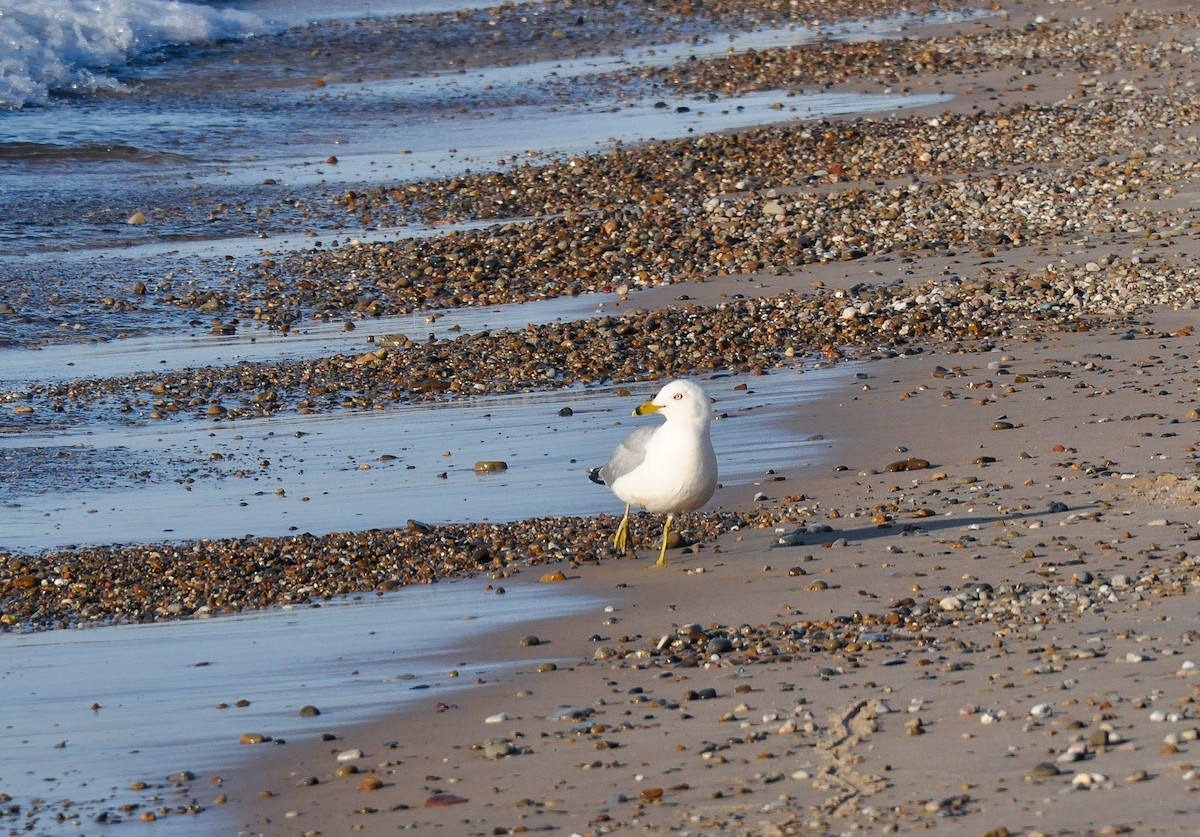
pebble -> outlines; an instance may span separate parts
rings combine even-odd
[[[465,397],[475,391],[511,391],[576,383],[640,357],[647,367],[620,379],[722,368],[769,368],[783,358],[782,339],[802,351],[832,343],[865,352],[899,352],[911,341],[934,341],[948,350],[985,343],[989,334],[1000,336],[1021,313],[1036,309],[1046,330],[1078,327],[1084,317],[1093,326],[1143,306],[1183,304],[1195,293],[1195,269],[1163,263],[1143,277],[1143,267],[1129,259],[1090,259],[1081,266],[1058,261],[1052,270],[1031,269],[1014,280],[974,264],[971,277],[921,282],[906,288],[873,287],[762,301],[733,300],[710,311],[628,312],[583,323],[555,324],[506,333],[469,336],[428,349],[405,338],[378,354],[300,362],[250,365],[245,383],[219,368],[164,375],[163,421],[182,421],[195,416],[209,422],[271,415],[283,410],[327,411],[341,408],[340,396],[319,390],[346,383],[358,408],[438,398]],[[493,269],[504,272],[505,297],[602,289],[615,273],[639,286],[711,274],[716,263],[722,271],[748,270],[748,259],[800,265],[886,252],[891,245],[875,245],[848,220],[842,242],[801,243],[795,229],[785,235],[755,226],[768,217],[773,226],[811,213],[808,197],[781,190],[768,198],[736,183],[718,172],[708,183],[683,182],[673,200],[687,213],[706,206],[705,230],[738,242],[737,248],[676,231],[669,215],[653,213],[654,203],[634,201],[637,212],[610,211],[632,182],[618,172],[623,165],[645,180],[688,181],[656,168],[677,155],[698,174],[708,174],[707,158],[740,161],[745,134],[736,139],[714,138],[706,149],[683,143],[656,146],[651,153],[613,154],[609,160],[531,167],[530,172],[466,176],[453,186],[434,180],[423,197],[432,206],[451,206],[468,217],[488,217],[482,207],[496,201],[499,213],[512,213],[524,199],[538,212],[558,213],[563,207],[544,208],[564,182],[573,194],[595,195],[594,230],[585,228],[589,216],[576,215],[523,226],[500,223],[486,232],[423,245],[423,251],[395,242],[347,247],[295,259],[289,269],[313,277],[312,296],[330,303],[339,318],[454,304],[492,303],[467,267],[498,252],[511,260]],[[1019,108],[1003,117],[1026,124],[1028,146],[1016,149],[994,113],[947,115],[936,120],[881,119],[847,126],[832,140],[855,154],[833,168],[829,154],[811,153],[826,144],[823,124],[751,132],[760,157],[753,168],[776,172],[779,186],[806,188],[818,181],[867,177],[897,183],[854,197],[866,205],[865,218],[895,210],[888,221],[897,228],[917,228],[966,252],[975,243],[963,230],[1005,229],[1008,240],[993,245],[1057,243],[1065,233],[1085,229],[1095,204],[1076,198],[1096,184],[1128,183],[1117,167],[1131,164],[1120,129],[1113,129],[1108,110],[1083,103],[1066,126],[1059,109]],[[352,548],[340,545],[341,536],[278,538],[148,547],[81,549],[45,556],[4,555],[0,562],[0,588],[26,591],[5,600],[6,625],[45,627],[175,618],[206,608],[218,613],[431,581],[453,574],[478,572],[480,563],[451,558],[475,540],[504,543],[493,555],[518,553],[525,544],[565,543],[564,531],[584,541],[580,549],[555,548],[542,559],[548,563],[596,553],[605,533],[577,520],[479,527],[433,527],[405,539],[389,533],[367,533]],[[884,623],[939,643],[939,631],[964,608],[1005,630],[1033,629],[1041,618],[1067,618],[1081,599],[1032,575],[1004,589],[997,579],[994,599],[913,592],[910,602],[880,602],[842,619],[816,612],[780,616],[777,624],[748,627],[708,626],[693,633],[674,632],[665,647],[634,640],[611,645],[613,660],[661,665],[670,671],[717,647],[729,666],[747,667],[828,654],[872,664],[861,648],[865,631]],[[1047,49],[1097,24],[1062,22],[1014,34],[1015,50],[990,49],[990,34],[948,34],[945,48],[919,54],[924,43],[846,44],[844,50],[798,53],[824,81],[858,77],[864,69],[886,79],[914,72],[917,65],[946,65],[965,47],[999,68],[1011,70],[1013,53],[1033,64],[1070,54]],[[118,416],[123,393],[153,377],[77,381],[60,386],[36,386],[20,393],[23,420],[49,413],[60,399],[67,419],[85,409]],[[792,76],[797,60],[758,50],[752,58],[735,55],[652,71],[704,90],[704,79],[722,71],[723,85],[750,85]],[[613,252],[607,242],[590,252],[588,237],[619,217],[633,244],[652,252],[644,228],[663,230],[663,251],[678,254],[673,268],[646,265],[647,276],[630,279],[628,264],[601,276],[599,254]],[[1009,202],[979,191],[975,184],[939,176],[968,167],[974,154],[996,166],[1020,164],[1022,181],[1010,181],[1003,171],[988,188],[1044,198],[1058,207],[1043,218],[1045,234],[1007,214]],[[129,595],[148,562],[165,560],[181,568],[177,578],[212,582],[208,596],[179,601],[147,586],[146,596]],[[231,304],[239,315],[282,329],[312,307],[287,288],[274,300],[243,292]],[[545,251],[557,236],[574,232],[582,250],[563,259],[577,289],[529,268],[523,257]],[[356,210],[399,219],[416,201],[383,189],[355,200]],[[1167,569],[1158,577],[1113,575],[1108,584],[1119,595],[1171,593]],[[235,560],[243,548],[277,571],[261,599]],[[639,334],[674,328],[697,352],[685,360],[639,339]],[[1153,188],[1188,181],[1189,171],[1167,160],[1161,168],[1141,166],[1136,174]],[[1132,125],[1153,124],[1165,110],[1163,101],[1139,96],[1126,103]],[[1087,161],[1076,187],[1063,191],[1060,171],[1038,165],[1074,157]],[[432,297],[419,299],[420,276],[433,267],[442,268]],[[264,261],[256,266],[269,282],[295,277]],[[204,310],[212,303],[195,292],[179,300],[180,307]],[[341,291],[346,276],[362,268],[365,290]],[[537,353],[562,374],[551,384],[541,378]],[[435,572],[419,568],[426,554],[436,567],[445,555],[456,568]],[[823,217],[837,214],[836,195],[820,194]],[[87,597],[73,593],[72,583],[116,591]],[[724,195],[711,205],[690,199],[689,191]],[[941,373],[947,385],[968,376],[965,368]],[[56,568],[67,563],[79,568],[75,578],[64,578]],[[1161,20],[1148,11],[1135,25],[1148,27]],[[1093,90],[1095,103],[1112,104],[1115,96]],[[295,558],[272,565],[270,556],[284,550]],[[1140,49],[1133,39],[1116,39],[1122,51]],[[365,293],[379,295],[381,307],[369,311]],[[1089,586],[1093,580],[1077,570],[1072,583]],[[1105,782],[1103,775],[1086,773],[1086,786]],[[346,568],[346,577],[327,579],[331,567]],[[577,268],[594,264],[598,271],[584,279]],[[697,518],[712,532],[722,528],[714,519]],[[919,144],[932,150],[915,159],[910,150]],[[1099,48],[1088,55],[1101,67],[1105,53]],[[1003,418],[993,428],[1015,430],[1016,424]],[[850,668],[820,666],[830,677]],[[719,345],[742,333],[748,335],[735,346]],[[640,213],[648,217],[642,230],[634,223]],[[524,196],[513,201],[497,199],[507,193]],[[527,272],[531,282],[508,281]],[[447,195],[462,192],[461,202],[448,201]],[[316,571],[305,575],[304,563],[316,564]],[[1105,207],[1120,217],[1119,204]],[[937,811],[955,809],[935,801]],[[792,161],[818,159],[812,166]]]
[[[510,739],[503,738],[499,739],[494,739],[484,743],[483,748],[484,757],[490,759],[498,759],[513,755],[519,752],[518,748],[514,745]]]
[[[447,793],[437,793],[425,798],[424,807],[431,808],[448,807],[468,803],[468,799],[458,795]]]
[[[883,468],[884,473],[890,473],[906,471],[921,470],[929,468],[930,464],[928,460],[915,458],[904,459],[890,463]]]
[[[1047,778],[1059,775],[1061,771],[1056,765],[1050,762],[1039,762],[1029,771],[1028,776],[1031,778]]]
[[[1095,789],[1099,788],[1107,781],[1107,777],[1102,774],[1092,772],[1076,773],[1072,779],[1072,786],[1076,788],[1087,789]]]

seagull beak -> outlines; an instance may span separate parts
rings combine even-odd
[[[660,407],[651,401],[648,401],[635,408],[632,414],[634,416],[639,416],[659,412]]]

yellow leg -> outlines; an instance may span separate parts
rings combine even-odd
[[[665,558],[667,547],[667,539],[673,518],[673,514],[668,514],[665,521],[662,540],[662,545],[659,558],[656,564],[658,566],[666,566]]]
[[[624,554],[628,552],[629,517],[630,511],[630,505],[627,504],[624,515],[618,526],[614,536],[614,547],[619,553]]]

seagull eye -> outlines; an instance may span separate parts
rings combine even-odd
[[[677,393],[673,396],[674,400],[680,400],[684,397],[682,393]]]

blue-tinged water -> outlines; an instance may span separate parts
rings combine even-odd
[[[375,323],[375,328],[310,339],[314,324],[286,336],[245,328],[231,343],[212,336],[206,316],[162,302],[165,287],[218,291],[263,255],[349,240],[444,234],[440,230],[366,227],[357,216],[330,209],[345,190],[490,169],[521,160],[603,151],[615,143],[925,103],[929,98],[762,91],[733,100],[681,99],[659,107],[664,90],[641,91],[635,81],[596,83],[600,75],[681,61],[743,49],[897,33],[913,19],[733,30],[697,18],[641,21],[636,5],[589,7],[588,16],[554,17],[557,4],[488,6],[478,0],[326,0],[187,3],[152,0],[12,0],[0,10],[0,96],[7,107],[0,110],[0,392],[18,392],[37,376],[111,377],[129,373],[129,358],[152,359],[152,369],[365,351],[375,330],[432,330],[420,324]],[[0,546],[33,549],[76,543],[201,536],[219,520],[239,532],[278,533],[296,525],[294,510],[243,498],[230,480],[211,479],[212,495],[174,525],[138,524],[145,497],[180,477],[194,451],[164,457],[152,430],[136,441],[127,428],[97,426],[11,438],[1,448]],[[380,526],[409,517],[507,520],[540,508],[552,513],[589,513],[606,508],[604,495],[564,493],[561,486],[603,454],[558,426],[568,450],[592,457],[569,466],[552,464],[531,493],[485,492],[483,506],[407,485],[444,471],[383,473],[345,514],[336,503],[321,503],[327,514],[305,514],[306,527]],[[581,299],[571,304],[487,311],[461,322],[470,329],[623,310],[611,299]],[[137,458],[158,458],[151,487],[127,485],[119,466],[131,444]],[[345,417],[320,420],[326,442],[350,447],[361,432]],[[402,416],[414,435],[455,426],[414,407]],[[426,500],[424,505],[375,506],[391,490]],[[140,280],[152,289],[136,306],[113,306]],[[346,488],[334,467],[326,485],[305,485],[316,496]],[[75,463],[76,479],[63,482],[63,469],[42,467],[38,457]],[[438,453],[478,442],[450,437],[436,443]],[[747,481],[762,462],[751,457],[739,478]],[[228,507],[255,510],[257,516],[222,515]],[[77,456],[56,456],[67,445],[89,449]],[[774,399],[803,398],[804,384]]]
[[[913,19],[730,32],[696,20],[639,25],[636,4],[610,4],[608,17],[567,20],[560,39],[541,20],[559,5],[492,8],[486,0],[253,0],[183,4],[164,0],[0,0],[0,392],[18,390],[29,381],[364,351],[371,331],[497,328],[627,309],[639,302],[596,298],[448,314],[438,323],[387,321],[346,333],[319,324],[281,334],[214,337],[194,313],[159,303],[153,291],[135,310],[117,310],[104,297],[128,298],[134,283],[218,290],[251,261],[322,242],[439,234],[428,229],[363,227],[356,217],[329,211],[334,197],[356,187],[416,181],[541,157],[604,151],[615,143],[925,104],[931,98],[764,92],[734,100],[677,97],[656,108],[665,93],[595,83],[596,75],[743,49],[897,33]],[[620,513],[621,503],[585,476],[633,425],[629,409],[657,388],[647,383],[622,396],[614,388],[500,397],[383,412],[284,417],[216,426],[191,419],[130,427],[100,421],[65,431],[4,432],[6,404],[0,404],[0,549],[32,553],[74,543],[137,542],[397,526],[407,519],[501,521],[525,516]],[[295,703],[320,703],[330,728],[378,710],[408,686],[403,674],[435,679],[459,658],[475,674],[472,656],[442,657],[467,635],[441,617],[479,616],[483,627],[551,612],[543,593],[527,591],[496,609],[493,595],[472,583],[436,592],[414,591],[338,609],[267,614],[234,620],[1,638],[0,705],[6,707],[0,787],[28,810],[36,796],[101,800],[75,809],[83,815],[125,800],[130,779],[161,781],[168,771],[225,767],[238,759],[235,730],[296,735]],[[746,505],[755,492],[800,493],[799,462],[833,456],[835,428],[805,427],[806,403],[852,382],[853,370],[705,380],[721,414],[714,431],[725,490],[717,501]],[[477,475],[474,459],[509,460],[503,475]],[[253,697],[249,711],[222,716],[213,703]],[[294,661],[295,636],[324,639]],[[187,820],[155,833],[207,833]],[[243,475],[211,465],[213,461],[253,463]],[[179,728],[202,730],[187,749],[178,739]],[[446,644],[430,650],[416,641],[436,633]],[[757,484],[769,467],[789,481]],[[273,470],[255,471],[268,452]]]
[[[223,351],[203,315],[165,302],[167,288],[219,292],[265,255],[341,241],[443,233],[438,230],[371,226],[334,206],[346,189],[406,183],[559,155],[592,153],[630,142],[866,110],[890,110],[928,102],[931,97],[764,91],[733,99],[686,98],[638,88],[636,69],[751,48],[898,34],[914,18],[738,29],[696,16],[642,20],[638,4],[590,6],[563,18],[559,3],[490,6],[479,0],[287,0],[187,3],[164,0],[11,0],[0,8],[0,382],[0,393],[20,391],[32,375],[108,377],[126,374],[128,357],[155,358],[155,369],[219,362]],[[20,450],[33,446],[48,456],[69,437],[43,434],[6,443],[0,477],[8,477],[0,515],[0,543],[27,550],[56,544],[199,535],[204,525],[137,528],[121,503],[136,503],[113,470],[112,426],[71,429],[107,440],[69,490]],[[232,362],[330,353],[301,326],[288,337],[246,330],[228,350]],[[606,301],[581,299],[576,307],[493,311],[482,316],[489,325],[591,314]],[[472,510],[459,501],[442,515],[417,507],[411,516],[507,519],[527,513],[510,502]],[[285,530],[295,522],[254,501],[262,515],[243,524],[256,533]],[[366,351],[371,328],[339,336],[339,352]],[[102,487],[106,526],[76,491]],[[589,501],[558,508],[522,494],[536,508],[577,514],[604,507]],[[136,305],[117,305],[139,281],[151,289]],[[324,435],[340,444],[346,428],[336,420]],[[405,422],[436,421],[415,408],[405,412]],[[218,489],[214,508],[243,499]],[[360,522],[387,526],[387,514],[368,513]],[[357,520],[333,515],[323,526],[352,526]],[[167,460],[160,476],[169,483],[177,468]],[[547,498],[564,496],[550,479]],[[597,81],[619,69],[624,80]],[[463,447],[452,437],[437,450]]]

